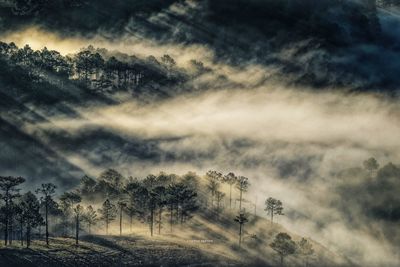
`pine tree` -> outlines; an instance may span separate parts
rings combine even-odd
[[[230,189],[229,192],[229,208],[232,209],[232,186],[237,183],[238,178],[237,177],[234,173],[231,172],[224,176],[223,181],[228,184]]]
[[[123,215],[123,211],[126,209],[127,205],[126,201],[124,199],[120,199],[117,204],[118,205],[119,213],[119,228],[120,236],[122,236],[122,227]]]
[[[274,215],[284,215],[283,212],[283,205],[281,201],[270,197],[265,202],[265,206],[266,206],[265,210],[271,217],[271,224],[273,224],[273,219]]]
[[[276,251],[280,257],[280,261],[282,267],[283,265],[283,261],[285,256],[291,255],[295,253],[297,248],[296,244],[288,234],[284,233],[281,233],[277,234],[274,240],[270,245],[272,249]]]
[[[8,244],[9,234],[10,227],[13,221],[13,200],[19,196],[19,189],[15,187],[25,182],[25,179],[21,177],[4,177],[0,176],[0,189],[2,192],[0,196],[2,200],[3,200],[5,204],[2,208],[3,217],[4,231],[4,242],[6,246]]]
[[[77,206],[73,208],[73,210],[75,218],[75,244],[77,245],[79,244],[79,240],[80,224],[81,220],[82,222],[84,212],[84,208],[79,204]]]
[[[72,207],[76,204],[81,202],[81,197],[78,193],[74,192],[66,192],[61,195],[60,199],[60,205],[59,205],[62,212],[62,216],[63,234],[65,237],[67,234],[67,227],[73,223],[70,221],[69,220],[71,216],[72,211]]]
[[[96,225],[99,219],[98,218],[97,213],[90,204],[86,209],[86,210],[83,216],[83,219],[86,223],[88,227],[88,233],[91,234],[91,227],[94,225]]]
[[[55,193],[56,186],[51,183],[41,184],[41,188],[37,189],[36,192],[37,194],[41,194],[41,201],[44,205],[45,209],[45,217],[46,245],[49,246],[49,221],[48,219],[50,204],[53,200],[52,198]]]
[[[21,202],[20,207],[21,207],[23,220],[26,226],[26,240],[27,248],[29,248],[31,244],[31,233],[34,228],[44,223],[43,219],[40,213],[40,205],[39,201],[35,195],[29,191],[29,192],[25,193],[21,198]]]
[[[304,263],[305,267],[309,266],[308,265],[309,257],[313,255],[314,254],[314,250],[311,243],[307,240],[307,239],[303,238],[299,241],[298,246],[298,251],[300,255],[304,257]]]
[[[222,178],[222,174],[218,172],[214,171],[208,171],[206,174],[206,178],[208,181],[207,188],[211,194],[211,208],[215,207],[214,206],[215,195],[218,190],[219,190],[220,186],[220,182]]]
[[[103,204],[101,209],[98,210],[101,215],[100,219],[104,221],[106,228],[106,234],[108,235],[109,224],[116,219],[117,211],[116,206],[109,201],[109,199],[107,199]]]
[[[247,191],[250,184],[247,177],[241,176],[239,176],[236,182],[236,187],[239,191],[240,196],[239,197],[239,212],[241,212],[242,208],[243,193]]]
[[[245,214],[242,210],[236,217],[234,220],[235,222],[239,223],[239,247],[241,247],[242,239],[244,224],[248,222],[248,218],[247,214]]]

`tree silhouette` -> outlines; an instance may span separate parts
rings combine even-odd
[[[78,193],[74,192],[64,192],[60,197],[60,207],[62,212],[63,228],[63,235],[66,236],[67,232],[66,230],[69,224],[69,220],[72,209],[72,207],[76,204],[81,202],[81,197]]]
[[[213,209],[214,205],[214,201],[216,192],[219,190],[220,186],[220,181],[222,177],[222,174],[215,171],[208,171],[206,174],[206,178],[208,181],[207,188],[211,194],[211,206]]]
[[[122,224],[123,216],[123,212],[127,206],[127,204],[125,200],[121,198],[117,203],[119,211],[119,226],[120,236],[122,236]]]
[[[176,64],[175,60],[170,56],[170,55],[166,54],[161,57],[161,62],[169,68],[173,68]]]
[[[21,245],[22,247],[24,244],[24,236],[23,238],[24,222],[23,211],[21,205],[21,198],[19,198],[19,200],[17,204],[15,206],[14,210],[15,218],[19,225],[19,234]],[[0,214],[2,214],[1,210],[0,209]]]
[[[155,175],[151,174],[149,174],[142,182],[144,187],[145,187],[149,190],[151,190],[157,185],[158,181],[157,177]]]
[[[242,203],[243,193],[247,191],[250,184],[247,178],[243,176],[239,176],[236,183],[236,187],[239,191],[240,196],[239,197],[239,213],[242,209]]]
[[[95,179],[92,178],[86,175],[80,179],[79,189],[79,193],[83,196],[87,198],[92,199],[95,192],[97,183],[96,183]]]
[[[166,188],[163,186],[157,186],[153,191],[153,192],[155,199],[155,203],[158,209],[158,218],[157,222],[158,226],[158,234],[161,234],[162,222],[162,215],[164,207],[166,203]]]
[[[248,218],[247,214],[246,214],[242,211],[240,211],[239,215],[237,215],[235,219],[233,220],[239,224],[239,247],[241,247],[242,239],[244,224],[248,222]]]
[[[104,61],[100,54],[98,53],[92,53],[92,52],[88,50],[84,50],[75,55],[75,62],[76,70],[78,74],[80,79],[84,78],[83,79],[86,85],[89,86],[90,79],[91,75],[95,73],[97,75],[99,69],[103,66],[104,62]]]
[[[296,250],[296,244],[292,239],[287,233],[280,233],[278,234],[277,234],[274,240],[270,245],[270,246],[273,250],[277,252],[280,257],[280,263],[282,267],[283,265],[284,257],[288,256],[289,255],[295,254]]]
[[[229,173],[223,177],[223,181],[228,184],[230,189],[229,194],[229,208],[232,209],[232,186],[237,183],[237,176],[233,173],[231,172]]]
[[[83,220],[87,223],[88,229],[88,233],[91,234],[91,228],[92,226],[97,224],[98,220],[99,220],[96,212],[90,204],[86,209],[85,213],[83,215]]]
[[[75,244],[78,245],[79,243],[79,238],[80,226],[80,222],[82,221],[84,213],[84,208],[79,204],[73,208],[73,210],[75,218]]]
[[[184,174],[181,180],[183,181],[181,182],[190,188],[196,191],[199,189],[199,181],[200,177],[194,172],[189,172],[185,174]]]
[[[155,190],[148,190],[148,197],[147,206],[149,211],[149,215],[147,219],[149,223],[150,228],[150,232],[151,236],[153,236],[154,226],[154,215],[156,207],[156,199],[157,197],[155,192],[153,191]]]
[[[180,223],[183,224],[187,219],[191,217],[192,212],[196,211],[198,209],[197,200],[197,192],[182,183],[178,183],[176,189],[176,191],[177,195],[175,196],[177,200],[177,214],[179,214],[179,209],[180,211]]]
[[[161,61],[165,67],[167,71],[167,76],[170,77],[172,72],[176,65],[176,63],[174,59],[169,55],[165,54],[167,55],[165,55],[161,57]]]
[[[123,182],[125,178],[117,171],[113,169],[109,169],[103,172],[102,172],[98,178],[98,182],[96,186],[96,191],[102,195],[106,198],[115,200],[118,199],[121,192],[124,186]]]
[[[369,158],[369,159],[364,161],[363,164],[364,168],[368,171],[369,171],[371,175],[375,171],[379,168],[379,164],[375,158]]]
[[[170,216],[169,220],[170,228],[170,232],[172,232],[173,228],[174,219],[173,218],[173,213],[176,206],[178,206],[178,201],[176,197],[178,193],[179,188],[178,188],[176,183],[173,183],[169,185],[166,190],[166,202],[169,208],[169,216]]]
[[[266,210],[268,215],[269,214],[271,218],[271,224],[273,224],[273,219],[274,215],[284,215],[283,213],[283,209],[282,202],[279,200],[269,197],[265,202],[265,212]]]
[[[133,217],[136,215],[139,217],[143,217],[144,211],[144,204],[143,204],[146,200],[143,192],[141,192],[145,190],[137,179],[131,179],[127,184],[125,187],[125,190],[128,196],[128,203],[126,207],[130,220],[130,232],[132,232]]]
[[[221,192],[222,191],[217,191],[216,194],[217,207],[216,212],[217,210],[217,216],[219,216],[219,214],[222,210],[221,202],[222,202],[225,196],[225,193]]]
[[[15,187],[25,182],[25,179],[21,177],[14,177],[10,176],[6,177],[0,176],[0,189],[2,192],[0,196],[3,201],[4,201],[5,205],[2,209],[2,213],[4,214],[3,220],[4,228],[4,242],[7,247],[8,242],[10,226],[13,220],[13,200],[19,196],[19,189]]]
[[[109,199],[106,199],[102,205],[102,209],[100,209],[98,210],[101,215],[100,219],[104,221],[106,228],[106,234],[108,235],[109,224],[116,219],[117,211],[116,206],[109,201]]]
[[[55,193],[56,186],[51,183],[41,184],[41,188],[37,189],[36,192],[37,194],[41,194],[41,202],[44,203],[45,211],[45,217],[46,245],[49,246],[49,221],[48,219],[50,204],[53,200],[52,198]]]
[[[309,258],[311,256],[314,254],[314,250],[311,243],[308,240],[304,238],[303,238],[299,241],[298,246],[298,253],[304,257],[304,263],[305,267],[307,267]]]
[[[40,213],[40,205],[39,201],[35,195],[29,191],[22,196],[21,199],[20,208],[21,206],[23,220],[25,224],[26,228],[26,240],[27,248],[29,248],[31,244],[31,233],[32,229],[38,226],[43,223],[43,219]]]

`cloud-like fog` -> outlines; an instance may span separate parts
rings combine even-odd
[[[400,111],[398,102],[374,95],[362,94],[349,95],[332,91],[321,93],[305,90],[292,90],[273,86],[244,90],[209,91],[202,94],[179,96],[172,99],[144,105],[130,99],[111,107],[79,109],[82,119],[50,118],[50,124],[26,125],[27,132],[39,129],[51,131],[54,127],[66,130],[72,138],[93,130],[106,129],[128,140],[141,140],[144,144],[156,139],[155,148],[160,156],[156,163],[143,158],[130,158],[122,152],[113,163],[115,167],[130,175],[139,176],[151,172],[167,171],[181,173],[192,170],[202,173],[211,168],[226,172],[231,170],[251,178],[253,186],[247,196],[252,202],[257,194],[260,208],[266,196],[274,196],[283,200],[289,215],[281,221],[287,227],[321,242],[354,260],[372,266],[380,265],[395,266],[398,261],[388,241],[369,232],[371,225],[363,222],[358,210],[354,210],[354,217],[360,216],[357,227],[348,224],[334,203],[342,201],[334,189],[338,181],[334,175],[342,169],[360,166],[363,160],[371,156],[376,157],[382,165],[389,161],[400,162],[400,146],[398,142]],[[98,166],[94,166],[78,153],[68,152],[65,156],[88,173],[95,173],[101,170]],[[350,184],[360,182],[350,180],[345,182]],[[378,230],[380,225],[374,225]]]
[[[58,50],[64,54],[72,53],[89,44],[140,56],[171,54],[182,68],[190,59],[199,59],[212,68],[212,72],[198,77],[184,85],[205,90],[148,103],[125,96],[117,98],[118,104],[107,106],[71,107],[78,115],[73,118],[64,115],[47,117],[47,122],[24,124],[23,131],[54,150],[64,159],[87,174],[95,176],[108,167],[116,168],[127,176],[140,176],[161,171],[183,174],[190,170],[201,174],[212,168],[224,172],[232,171],[250,177],[252,185],[246,197],[251,202],[257,197],[260,208],[267,197],[272,196],[284,201],[286,216],[277,219],[289,229],[313,239],[365,266],[399,266],[398,245],[383,234],[383,222],[369,221],[357,206],[352,207],[352,224],[340,208],[343,201],[336,186],[347,186],[365,182],[356,177],[344,181],[337,178],[336,174],[345,169],[360,166],[365,159],[375,156],[382,166],[389,162],[400,163],[400,108],[398,100],[365,93],[352,94],[329,88],[317,92],[311,88],[287,87],[292,81],[292,72],[281,72],[284,64],[259,65],[248,61],[233,65],[217,60],[212,47],[195,44],[181,44],[165,41],[160,42],[135,32],[136,22],[133,18],[126,26],[126,35],[112,40],[101,33],[89,36],[76,34],[73,38],[35,26],[16,32],[9,32],[0,39],[23,45],[27,43],[37,50],[45,46]],[[313,47],[311,40],[286,45],[265,58],[282,62],[293,62],[302,67],[299,76],[311,68],[311,73],[333,80],[347,78],[349,83],[356,83],[351,75],[347,76],[346,69],[338,74],[327,67],[323,60],[330,56],[325,50]],[[395,49],[386,53],[382,47],[359,44],[329,58],[340,63],[332,69],[338,70],[337,66],[361,67],[369,80],[384,61],[390,57],[397,58],[399,54]],[[172,26],[167,14],[187,15],[186,11],[176,3],[165,12],[153,14],[146,19],[152,23],[176,29],[176,37],[187,29],[187,25]],[[372,53],[380,60],[370,62],[371,70],[357,60]],[[391,19],[383,22],[384,31],[389,31],[394,23]],[[390,60],[389,70],[396,69],[397,60]],[[197,9],[193,2],[189,0],[189,8]]]
[[[28,44],[32,49],[39,50],[45,47],[51,50],[55,50],[64,55],[74,54],[84,48],[94,44],[98,47],[107,49],[112,51],[130,54],[134,54],[139,57],[145,57],[152,55],[159,58],[165,54],[170,54],[181,65],[186,64],[189,60],[200,57],[204,60],[211,60],[213,57],[213,51],[200,45],[180,45],[167,42],[163,44],[141,37],[136,36],[128,31],[121,37],[114,39],[109,38],[100,33],[94,36],[87,36],[78,34],[73,37],[63,35],[57,32],[49,31],[39,26],[29,26],[20,30],[7,32],[0,35],[0,40],[7,42],[14,42],[17,46],[22,47]]]

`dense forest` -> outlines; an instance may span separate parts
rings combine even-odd
[[[24,82],[43,91],[52,86],[63,88],[70,82],[94,92],[101,93],[123,91],[134,93],[145,89],[150,90],[155,94],[160,87],[166,87],[170,88],[182,84],[189,79],[210,71],[201,61],[190,60],[189,70],[178,68],[174,59],[170,55],[165,55],[157,60],[153,55],[143,59],[121,53],[112,53],[104,49],[95,49],[92,45],[76,54],[64,56],[56,51],[45,48],[39,51],[35,51],[27,45],[20,49],[13,43],[0,43],[0,59],[3,63],[3,69],[13,76],[8,78],[11,85],[17,86],[22,74]]]

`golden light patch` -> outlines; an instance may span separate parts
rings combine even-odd
[[[0,37],[1,40],[5,42],[14,42],[17,46],[22,47],[28,44],[31,48],[35,50],[39,50],[45,47],[51,50],[56,50],[65,55],[77,52],[88,43],[78,38],[64,38],[57,34],[43,30],[38,27],[30,27],[23,30],[15,32],[11,32],[4,35]]]

